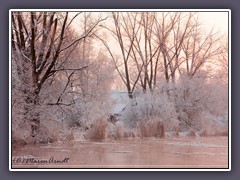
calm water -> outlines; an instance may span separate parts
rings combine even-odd
[[[228,168],[228,137],[180,137],[178,138],[172,138],[158,139],[152,138],[132,140],[113,141],[95,142],[82,142],[78,141],[68,142],[62,142],[45,145],[29,145],[16,149],[12,152],[13,160],[13,168],[92,168],[140,168],[138,167],[147,168]]]

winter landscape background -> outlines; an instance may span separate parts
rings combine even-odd
[[[177,163],[178,167],[183,167],[184,158],[176,162],[170,158],[169,164],[165,155],[164,165],[158,166],[161,158],[156,161],[147,160],[137,161],[146,154],[140,151],[138,156],[125,157],[117,156],[109,159],[124,158],[123,162],[109,160],[105,153],[117,152],[124,153],[138,152],[140,143],[148,151],[156,145],[155,150],[150,159],[159,155],[159,148],[166,153],[169,145],[173,145],[176,149],[173,154],[189,155],[189,150],[177,148],[191,146],[190,155],[196,156],[200,161],[190,157],[187,167],[208,167],[207,163],[213,162],[212,167],[227,167],[228,131],[229,126],[228,119],[228,32],[210,25],[206,26],[206,12],[46,12],[21,12],[11,11],[11,99],[12,111],[11,124],[12,156],[28,156],[38,158],[47,158],[43,153],[47,148],[50,156],[52,147],[61,149],[54,154],[64,154],[62,150],[67,147],[68,156],[75,156],[79,158],[80,154],[88,150],[99,153],[98,149],[102,149],[105,158],[101,159],[97,162],[82,160],[71,162],[72,167],[87,167],[92,163],[93,167],[113,167],[118,164],[122,167],[128,167],[132,165],[139,167],[155,165],[157,167],[172,167]],[[208,14],[213,19],[220,13],[222,17],[228,17],[228,12],[213,12]],[[29,167],[42,167],[32,163]],[[224,27],[228,26],[228,22],[223,21]],[[136,143],[136,147],[131,147],[131,143]],[[110,146],[116,148],[109,151]],[[209,156],[215,159],[220,161],[213,161]],[[200,162],[202,154],[204,161]],[[91,157],[90,153],[84,157]],[[42,152],[41,147],[46,147]],[[74,151],[80,148],[79,152]],[[104,145],[99,148],[99,144]]]

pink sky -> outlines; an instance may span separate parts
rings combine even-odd
[[[228,12],[202,12],[198,14],[200,14],[200,17],[204,26],[208,29],[208,28],[211,29],[214,25],[215,30],[220,31],[224,33],[228,33]]]

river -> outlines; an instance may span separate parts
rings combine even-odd
[[[55,143],[43,145],[27,145],[19,147],[12,151],[12,168],[228,168],[228,137],[217,137],[183,137],[158,139],[154,138],[138,139],[132,139],[117,141],[90,142],[86,141],[57,142]]]

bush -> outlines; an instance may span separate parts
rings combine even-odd
[[[105,139],[105,133],[107,125],[107,122],[106,121],[102,119],[98,119],[98,121],[97,119],[91,128],[88,133],[87,138],[93,141],[100,141]]]
[[[134,99],[129,101],[125,109],[122,113],[122,115],[120,119],[125,123],[127,127],[134,128],[138,126],[143,131],[142,134],[145,131],[140,122],[143,122],[144,124],[149,121],[151,122],[160,121],[164,123],[165,129],[165,130],[170,131],[171,131],[173,127],[178,126],[177,115],[176,111],[175,110],[175,104],[169,100],[168,95],[165,93],[160,92],[160,90],[154,90],[156,91],[145,93],[141,93]]]
[[[164,122],[153,120],[149,121],[144,123],[145,122],[138,122],[138,128],[140,136],[141,137],[157,137],[164,138],[165,136],[165,129],[163,123]]]
[[[205,135],[214,134],[216,130],[220,128],[221,129],[223,124],[219,118],[225,118],[223,123],[227,124],[227,115],[225,112],[228,104],[227,100],[227,86],[222,83],[219,79],[211,79],[211,82],[206,81],[207,72],[203,72],[193,77],[189,77],[186,75],[181,75],[179,82],[175,86],[175,92],[174,90],[175,98],[176,110],[178,114],[178,118],[180,121],[180,131],[189,131],[193,130],[197,132],[197,131],[201,131],[200,135],[201,134]]]

